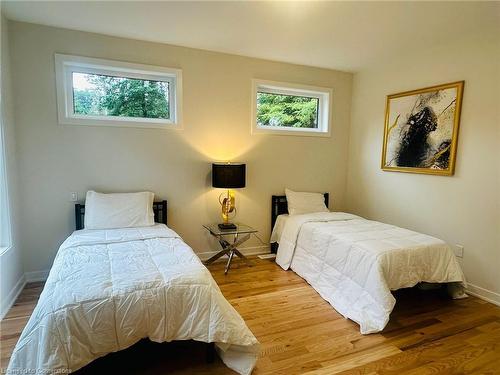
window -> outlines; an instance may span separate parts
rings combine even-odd
[[[169,128],[181,128],[181,97],[182,75],[181,70],[160,67],[57,54],[55,56],[59,120],[60,124]]]
[[[329,126],[331,101],[331,89],[269,81],[253,80],[253,96],[252,133],[262,133],[316,136],[330,136],[330,130]]]
[[[4,133],[4,121],[3,104],[2,107],[2,112],[0,115],[0,255],[7,250],[11,244],[11,240],[10,221],[9,212],[8,191],[7,184],[6,159]]]

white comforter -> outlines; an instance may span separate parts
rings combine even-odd
[[[61,245],[38,303],[15,348],[8,367],[8,373],[47,373],[75,371],[97,358],[113,352],[127,348],[143,338],[158,342],[177,340],[195,340],[205,342],[215,342],[217,350],[222,359],[229,367],[242,374],[250,374],[253,368],[259,351],[259,343],[234,308],[226,301],[212,277],[189,246],[184,243],[176,233],[161,223],[152,227],[108,230],[86,230],[76,231]]]
[[[276,261],[284,270],[291,268],[308,282],[342,315],[358,323],[363,334],[381,331],[389,321],[389,316],[395,304],[391,290],[413,286],[420,282],[440,283],[455,282],[465,284],[463,273],[452,251],[446,243],[436,238],[390,225],[364,219],[347,213],[330,212],[291,216],[287,220],[280,239]],[[463,288],[455,292],[455,297],[464,297]]]

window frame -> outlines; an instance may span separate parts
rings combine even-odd
[[[0,256],[7,252],[12,246],[12,232],[10,210],[9,191],[7,171],[7,153],[5,139],[5,119],[3,97],[2,99],[0,94],[0,174]]]
[[[101,59],[71,55],[55,54],[56,86],[57,91],[58,119],[60,125],[68,125],[111,126],[120,127],[151,128],[176,129],[182,129],[182,70],[156,66]],[[169,107],[170,119],[116,116],[80,115],[74,113],[73,82],[73,73],[94,74],[135,79],[169,82]]]
[[[252,79],[252,89],[251,134],[268,134],[283,135],[306,136],[327,137],[331,137],[331,114],[333,90],[330,88],[291,83],[256,79]],[[257,93],[264,93],[294,96],[305,96],[319,99],[318,106],[318,119],[317,117],[318,128],[301,128],[274,126],[262,126],[257,123]]]

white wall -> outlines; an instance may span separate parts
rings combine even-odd
[[[457,42],[417,51],[412,50],[411,46],[399,56],[388,56],[384,65],[356,74],[354,79],[350,139],[347,194],[349,207],[353,212],[378,220],[437,236],[453,244],[463,244],[465,248],[463,267],[473,290],[500,302],[500,183],[500,30],[481,30],[479,24],[477,33],[458,37]],[[458,80],[465,80],[462,114],[457,154],[456,174],[451,177],[385,172],[380,169],[386,95],[390,94]]]
[[[263,239],[268,241],[270,229],[270,200],[272,194],[283,193],[285,187],[308,190],[329,191],[332,195],[332,207],[342,210],[345,206],[345,194],[352,74],[236,56],[15,22],[10,22],[13,81],[15,85],[15,106],[20,183],[23,262],[27,272],[49,269],[59,245],[74,230],[73,203],[69,201],[69,192],[76,191],[82,199],[88,188],[106,192],[150,190],[169,201],[169,223],[198,253],[219,248],[200,226],[204,223],[219,220],[218,190],[210,187],[211,161],[228,160],[247,162],[247,187],[237,192],[238,220],[258,228]],[[178,68],[183,69],[184,113],[184,131],[169,130],[72,126],[60,126],[57,121],[54,67],[54,56],[56,52]],[[333,88],[332,138],[260,135],[250,135],[251,78],[293,82]],[[253,240],[248,246],[259,246],[260,242]]]
[[[0,319],[4,316],[24,284],[24,273],[21,256],[21,250],[19,246],[18,225],[18,212],[17,175],[14,120],[12,102],[11,69],[9,52],[8,21],[0,14],[1,38],[1,50],[0,54],[1,66],[0,75],[1,97],[1,111],[6,147],[6,165],[8,181],[8,188],[10,204],[11,225],[12,233],[12,246],[0,256]]]
[[[29,272],[49,269],[59,245],[74,228],[73,203],[69,201],[69,191],[77,191],[82,199],[87,189],[106,191],[130,191],[148,189],[169,200],[169,223],[198,253],[218,249],[200,226],[205,222],[218,220],[217,190],[210,187],[210,163],[215,160],[245,161],[248,167],[247,188],[237,191],[238,219],[258,228],[266,241],[269,234],[270,195],[283,192],[284,187],[331,192],[334,209],[351,211],[373,219],[384,221],[440,237],[452,244],[465,245],[464,270],[475,290],[493,299],[500,297],[500,278],[497,270],[500,265],[500,142],[499,111],[500,73],[499,30],[479,30],[452,43],[417,51],[410,48],[399,55],[388,57],[384,65],[374,66],[355,75],[352,89],[352,74],[197,50],[15,22],[9,22],[14,91],[19,182],[16,219],[24,229],[21,243],[24,268]],[[181,68],[184,79],[184,131],[169,131],[153,129],[107,128],[60,126],[57,122],[53,57],[55,52]],[[386,95],[397,92],[465,79],[465,88],[455,176],[449,177],[383,172],[380,167]],[[251,78],[257,78],[332,87],[334,91],[332,138],[250,135]],[[19,260],[13,260],[14,273],[18,276]],[[260,246],[256,240],[249,246]]]

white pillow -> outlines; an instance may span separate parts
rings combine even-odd
[[[309,213],[322,212],[329,212],[329,211],[325,204],[325,199],[323,194],[321,193],[299,192],[295,192],[286,188],[285,190],[288,206],[288,211],[290,215],[296,215]]]
[[[154,214],[152,206],[154,198],[154,194],[150,192],[104,194],[93,191],[88,191],[86,197],[84,222],[85,229],[105,229],[135,227],[141,227],[154,225]]]

